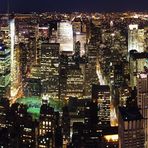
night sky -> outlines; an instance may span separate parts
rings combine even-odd
[[[17,12],[31,12],[36,11],[36,12],[55,11],[63,12],[82,11],[93,12],[98,11],[98,12],[123,11],[129,10],[130,11],[147,11],[148,9],[148,0],[9,0],[10,2],[10,11]],[[6,12],[7,8],[7,0],[0,0],[0,12]]]

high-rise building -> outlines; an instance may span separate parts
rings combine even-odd
[[[85,89],[85,96],[91,96],[91,89],[93,84],[99,84],[99,79],[97,73],[97,57],[98,59],[97,52],[97,47],[94,45],[90,43],[87,46],[87,53],[88,61],[85,66],[85,85],[84,83]]]
[[[142,115],[144,118],[144,124],[145,140],[145,148],[147,148],[148,146],[148,74],[144,73],[140,73],[142,74],[138,74],[137,79],[137,102],[138,106],[141,110],[140,111]]]
[[[147,66],[148,53],[146,52],[139,53],[135,51],[131,51],[130,54],[129,65],[130,63],[129,67],[130,65],[130,84],[133,89],[136,85],[136,81],[137,75],[138,74],[145,71],[145,69]]]
[[[10,21],[10,33],[11,45],[10,43],[11,47],[11,92],[10,94],[12,99],[15,99],[18,94],[21,94],[21,87],[22,89],[21,81],[20,60],[20,56],[19,47],[16,43],[16,31],[15,26],[16,28],[15,20],[13,17]]]
[[[54,141],[55,128],[56,124],[55,123],[55,114],[54,109],[47,105],[48,104],[44,104],[41,106],[40,115],[39,123],[38,134],[39,134],[38,141],[38,147],[40,148],[44,147],[46,148],[50,147],[54,147],[54,145],[55,139]]]
[[[69,111],[67,106],[66,106],[64,107],[63,108],[62,122],[63,136],[63,144],[66,145],[67,143],[68,141],[69,143],[70,137],[70,116]]]
[[[79,40],[80,44],[80,54],[81,56],[85,54],[85,50],[86,38],[86,34],[84,33],[76,33],[75,36],[76,39],[75,40],[77,43]]]
[[[41,53],[41,80],[42,90],[42,94],[46,94],[50,97],[59,98],[59,54],[60,44],[56,43],[44,43],[42,44]]]
[[[111,113],[110,106],[111,99],[110,92],[110,87],[107,85],[93,85],[92,88],[92,99],[97,102],[99,110],[98,115],[99,113],[98,117],[99,115],[99,119],[103,125],[110,125],[110,111]]]
[[[66,97],[76,97],[81,98],[83,97],[84,87],[84,78],[80,68],[78,67],[69,67],[67,70],[67,77],[66,92]]]
[[[10,48],[5,46],[6,45],[0,44],[0,96],[3,97],[9,97],[10,95],[10,88],[11,80],[10,76],[11,64],[10,66],[11,60],[11,56],[10,58],[11,54],[10,56],[11,53]]]
[[[70,22],[66,21],[67,22],[59,22],[57,25],[58,37],[58,41],[60,44],[60,50],[63,51],[73,52],[74,45],[73,41],[74,43],[73,38],[73,33],[72,24]]]
[[[0,129],[7,128],[8,123],[7,122],[7,114],[9,107],[9,100],[6,98],[1,98],[0,101]]]
[[[0,20],[0,42],[4,44],[8,47],[10,47],[10,27],[8,17],[2,17]]]
[[[11,49],[10,44],[11,46],[10,28],[8,17],[2,17],[0,20],[0,96],[8,97],[9,99],[10,95],[11,81]]]
[[[138,25],[136,24],[131,24],[130,26],[129,24],[128,35],[128,52],[130,52],[132,50],[137,50],[139,52],[144,52],[145,35],[143,34],[145,34],[144,31],[145,33],[144,29],[138,29]]]
[[[61,54],[60,57],[60,99],[64,99],[66,95],[66,89],[67,79],[67,75],[68,61],[68,56],[66,55]]]
[[[119,119],[118,117],[119,123],[119,127],[118,131],[119,137],[119,148],[144,148],[144,131],[143,122],[143,118],[138,108],[136,107],[119,107]]]

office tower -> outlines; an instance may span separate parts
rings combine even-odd
[[[10,66],[11,62],[11,53],[10,48],[5,46],[4,44],[0,44],[0,96],[3,97],[8,97],[9,99],[10,93],[10,88],[11,80],[10,76],[11,64]]]
[[[66,92],[66,96],[67,98],[72,97],[76,97],[81,98],[83,97],[84,87],[84,78],[82,72],[80,68],[76,66],[72,67],[72,66],[68,68],[67,71],[67,77]]]
[[[127,89],[127,83],[126,85],[124,78],[125,80],[124,69],[124,64],[120,62],[117,63],[115,63],[111,66],[113,67],[113,71],[114,72],[110,73],[110,77],[111,83],[110,82],[111,88],[111,94],[112,98],[111,113],[113,113],[112,115],[115,115],[117,108],[118,105],[120,104],[120,105],[125,103],[126,101],[124,100],[128,97],[124,96],[127,90],[126,87]],[[111,117],[114,118],[113,116]]]
[[[87,53],[88,61],[85,67],[85,85],[84,83],[85,89],[85,96],[91,96],[91,89],[93,84],[99,84],[99,79],[97,73],[97,57],[98,59],[97,53],[98,51],[96,46],[90,43],[87,46]]]
[[[37,34],[38,38],[44,38],[42,39],[46,38],[45,39],[49,37],[49,26],[48,25],[44,26],[39,26],[38,24],[37,30]]]
[[[74,44],[73,41],[74,43],[73,37],[73,33],[72,24],[70,22],[66,21],[67,22],[60,22],[57,24],[58,40],[59,44],[60,42],[60,51],[64,51],[67,52],[65,51],[69,52],[73,52],[74,45],[72,44]]]
[[[74,33],[81,33],[82,31],[82,22],[81,18],[75,18],[72,20],[72,24]]]
[[[0,129],[8,128],[6,127],[8,126],[7,119],[7,113],[9,109],[9,100],[6,98],[0,98]]]
[[[10,27],[8,19],[8,17],[1,17],[0,22],[0,43],[2,43],[6,45],[8,47],[10,47],[10,42],[11,44],[10,37]]]
[[[128,52],[130,52],[132,50],[138,50],[138,25],[136,24],[132,25],[129,25],[128,32]]]
[[[60,45],[57,43],[44,43],[42,44],[41,53],[41,80],[42,90],[42,94],[48,94],[49,98],[51,97],[55,98],[59,98],[59,53]]]
[[[42,89],[41,84],[41,69],[40,65],[32,65],[31,69],[29,70],[27,74],[27,78],[25,79],[26,83],[25,81],[25,86],[24,90],[25,96],[37,96],[41,97],[41,87]]]
[[[140,73],[142,74],[138,74],[137,77],[137,102],[138,106],[141,110],[140,111],[142,115],[144,118],[144,124],[145,140],[145,148],[147,148],[148,146],[148,74],[144,73]]]
[[[19,62],[20,66],[20,75],[21,81],[22,89],[25,95],[26,95],[25,92],[26,80],[27,76],[30,72],[30,69],[27,65],[27,58],[28,60],[27,56],[28,52],[28,48],[26,44],[22,43],[19,43],[19,50],[20,58],[19,56],[20,60],[20,64]]]
[[[110,111],[111,113],[110,106],[111,102],[110,89],[108,85],[92,85],[92,99],[97,102],[99,110],[98,115],[100,121],[103,126],[110,125]]]
[[[41,87],[42,89],[41,83],[41,79],[31,78],[27,78],[26,83],[27,84],[24,89],[24,94],[27,98],[28,97],[34,96],[41,97]]]
[[[39,133],[38,137],[39,135],[38,140],[38,146],[39,148],[44,147],[46,148],[50,147],[54,147],[55,141],[54,137],[56,124],[55,123],[55,114],[54,109],[49,106],[50,105],[44,104],[41,106],[40,115],[39,122],[38,135]]]
[[[136,85],[136,81],[137,75],[138,74],[145,71],[146,66],[147,68],[147,63],[148,53],[146,52],[139,53],[135,51],[131,51],[130,54],[129,65],[130,63],[129,67],[130,65],[130,85],[133,89]]]
[[[1,98],[2,96],[7,97],[9,98],[10,96],[11,80],[11,49],[10,45],[11,43],[10,30],[10,26],[8,21],[8,17],[2,17],[0,20],[0,58],[1,56],[0,63],[0,70],[1,68],[0,73],[1,73],[0,80],[0,94]]]
[[[123,86],[124,80],[124,65],[122,63],[114,65],[114,84],[116,88],[121,87]]]
[[[148,27],[143,28],[145,29],[145,51],[148,51]]]
[[[63,111],[62,119],[62,123],[63,135],[63,144],[65,145],[69,142],[70,138],[70,115],[69,110],[67,106],[64,106],[62,111]]]
[[[100,116],[98,114],[100,111],[98,107],[98,106],[97,102],[91,101],[90,101],[86,103],[85,108],[85,120],[84,118],[85,123],[87,126],[86,131],[87,129],[87,133],[95,133],[97,129],[97,125],[98,125],[100,120],[101,120]]]
[[[143,118],[138,108],[136,107],[119,107],[119,119],[118,117],[119,123],[119,127],[118,131],[119,137],[119,148],[144,148],[144,131],[143,122]]]
[[[17,103],[14,103],[9,109],[9,111],[7,113],[7,120],[8,126],[7,131],[9,136],[8,137],[9,140],[7,141],[9,146],[12,147],[35,147],[36,139],[36,135],[35,128],[36,130],[36,125],[34,121],[32,121],[32,117],[27,113],[27,107],[25,105],[21,105]]]
[[[20,60],[19,45],[16,45],[15,38],[16,38],[16,34],[14,33],[16,33],[15,24],[15,19],[12,18],[10,21],[10,30],[11,46],[11,92],[10,96],[11,94],[11,99],[15,99],[17,95],[22,93],[22,87],[20,82],[21,82],[20,64]],[[20,96],[21,98],[21,95]]]
[[[140,52],[144,52],[145,50],[145,42],[146,44],[145,40],[146,36],[145,35],[145,29],[138,29],[138,51]]]
[[[128,52],[130,52],[132,50],[137,50],[139,52],[144,52],[145,37],[144,32],[145,32],[144,29],[138,29],[138,25],[136,24],[131,24],[130,26],[129,24],[128,33]]]
[[[81,56],[85,54],[85,50],[86,38],[86,34],[84,33],[76,33],[75,36],[75,40],[76,44],[78,41],[80,44],[80,56]]]
[[[61,126],[59,126],[56,128],[55,135],[55,147],[58,148],[62,148],[63,146],[63,132]]]
[[[34,148],[36,146],[37,138],[37,123],[34,121],[33,121],[31,116],[27,115],[26,115],[21,119],[20,120],[20,124],[21,128],[20,126],[19,145],[21,147],[28,147],[32,148],[30,147]]]
[[[49,42],[52,43],[58,43],[58,38],[57,25],[57,21],[53,21],[49,22]]]
[[[68,61],[68,56],[63,54],[61,54],[60,57],[60,99],[65,99],[66,95],[66,89],[67,79],[67,75]]]

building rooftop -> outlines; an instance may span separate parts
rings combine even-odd
[[[134,60],[139,59],[141,59],[148,58],[148,52],[140,52],[142,53],[136,52],[131,53],[130,55]]]
[[[107,85],[92,85],[92,91],[104,92],[108,91],[106,92],[110,91],[110,87]]]
[[[17,103],[25,105],[27,105],[27,112],[31,114],[34,119],[39,119],[41,106],[42,105],[42,101],[41,97],[37,97],[31,96],[33,97],[29,97],[19,98],[17,101]],[[55,111],[61,111],[63,106],[64,102],[60,100],[54,100],[53,98],[49,98],[49,103],[51,107],[55,109]]]
[[[27,105],[28,109],[27,108],[27,112],[31,114],[33,118],[38,119],[40,114],[40,109],[42,101],[39,97],[26,97],[24,98],[19,98],[17,101],[17,103]]]
[[[128,107],[130,108],[126,107],[119,107],[119,111],[123,120],[126,121],[140,120],[144,118],[143,117],[140,112],[138,108],[136,107]]]

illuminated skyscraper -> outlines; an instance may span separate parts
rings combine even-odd
[[[91,96],[91,92],[92,84],[99,84],[99,81],[101,82],[103,80],[100,80],[99,79],[97,73],[97,57],[98,59],[97,54],[98,50],[96,46],[91,44],[90,42],[87,46],[87,50],[88,62],[85,67],[85,95],[87,96]]]
[[[138,50],[138,41],[137,36],[138,38],[137,34],[138,36],[138,25],[136,24],[134,25],[129,25],[128,34],[128,52],[132,50]]]
[[[42,89],[42,93],[45,94],[49,95],[49,97],[53,97],[58,98],[59,96],[59,54],[60,44],[56,43],[43,43],[41,49],[41,81]]]
[[[85,50],[86,38],[86,34],[84,33],[76,33],[75,38],[76,36],[76,42],[78,42],[79,40],[80,44],[80,54],[81,56],[85,54]]]
[[[19,51],[19,47],[15,45],[15,36],[16,38],[15,31],[16,33],[15,26],[15,19],[11,19],[10,22],[10,30],[11,46],[11,92],[10,94],[12,98],[16,96],[21,88],[20,83],[21,79],[20,81],[20,61],[19,56],[20,58]]]
[[[138,108],[136,106],[135,108],[129,107],[119,107],[119,127],[118,131],[119,137],[119,148],[144,148],[144,131],[143,122],[143,118]]]
[[[66,51],[73,52],[74,45],[72,44],[74,44],[73,41],[73,33],[72,24],[70,22],[66,21],[67,22],[61,22],[57,24],[58,36],[58,40],[60,41],[58,41],[60,44],[60,50],[62,51]]]
[[[4,17],[0,19],[0,96],[6,97],[10,97],[10,89],[11,79],[10,75],[11,67],[11,57],[10,40],[10,31],[9,26],[10,28],[8,21],[8,17]]]
[[[111,111],[110,106],[111,102],[110,89],[108,85],[93,85],[92,88],[92,99],[97,102],[99,110],[98,114],[99,118],[99,119],[103,125],[110,125],[110,113]]]
[[[55,129],[57,125],[56,124],[56,113],[55,113],[53,108],[46,104],[44,104],[41,106],[40,113],[39,125],[38,132],[38,147],[41,148],[52,148],[50,147],[54,148],[55,146]]]
[[[145,69],[148,65],[147,66],[148,53],[146,52],[139,53],[134,51],[130,53],[130,57],[129,61],[130,67],[130,84],[133,89],[136,85],[136,81],[137,75],[138,74],[145,71]]]
[[[0,47],[0,96],[5,97],[9,97],[10,93],[10,59],[11,61],[10,56],[10,48],[6,47],[5,45],[1,44]]]
[[[144,124],[145,140],[145,148],[147,148],[148,146],[148,74],[142,73],[138,75],[137,78],[137,102],[138,106],[141,110],[140,111],[144,118]]]
[[[76,67],[72,67],[68,69],[67,72],[67,84],[66,93],[66,97],[71,97],[69,96],[75,97],[79,97],[77,98],[83,97],[84,87],[83,82],[84,84],[84,78],[80,68]]]
[[[130,52],[132,50],[137,50],[139,52],[143,52],[144,50],[145,37],[144,33],[145,35],[144,31],[145,33],[144,29],[138,29],[138,25],[136,24],[132,25],[129,25],[128,34],[128,52]]]

